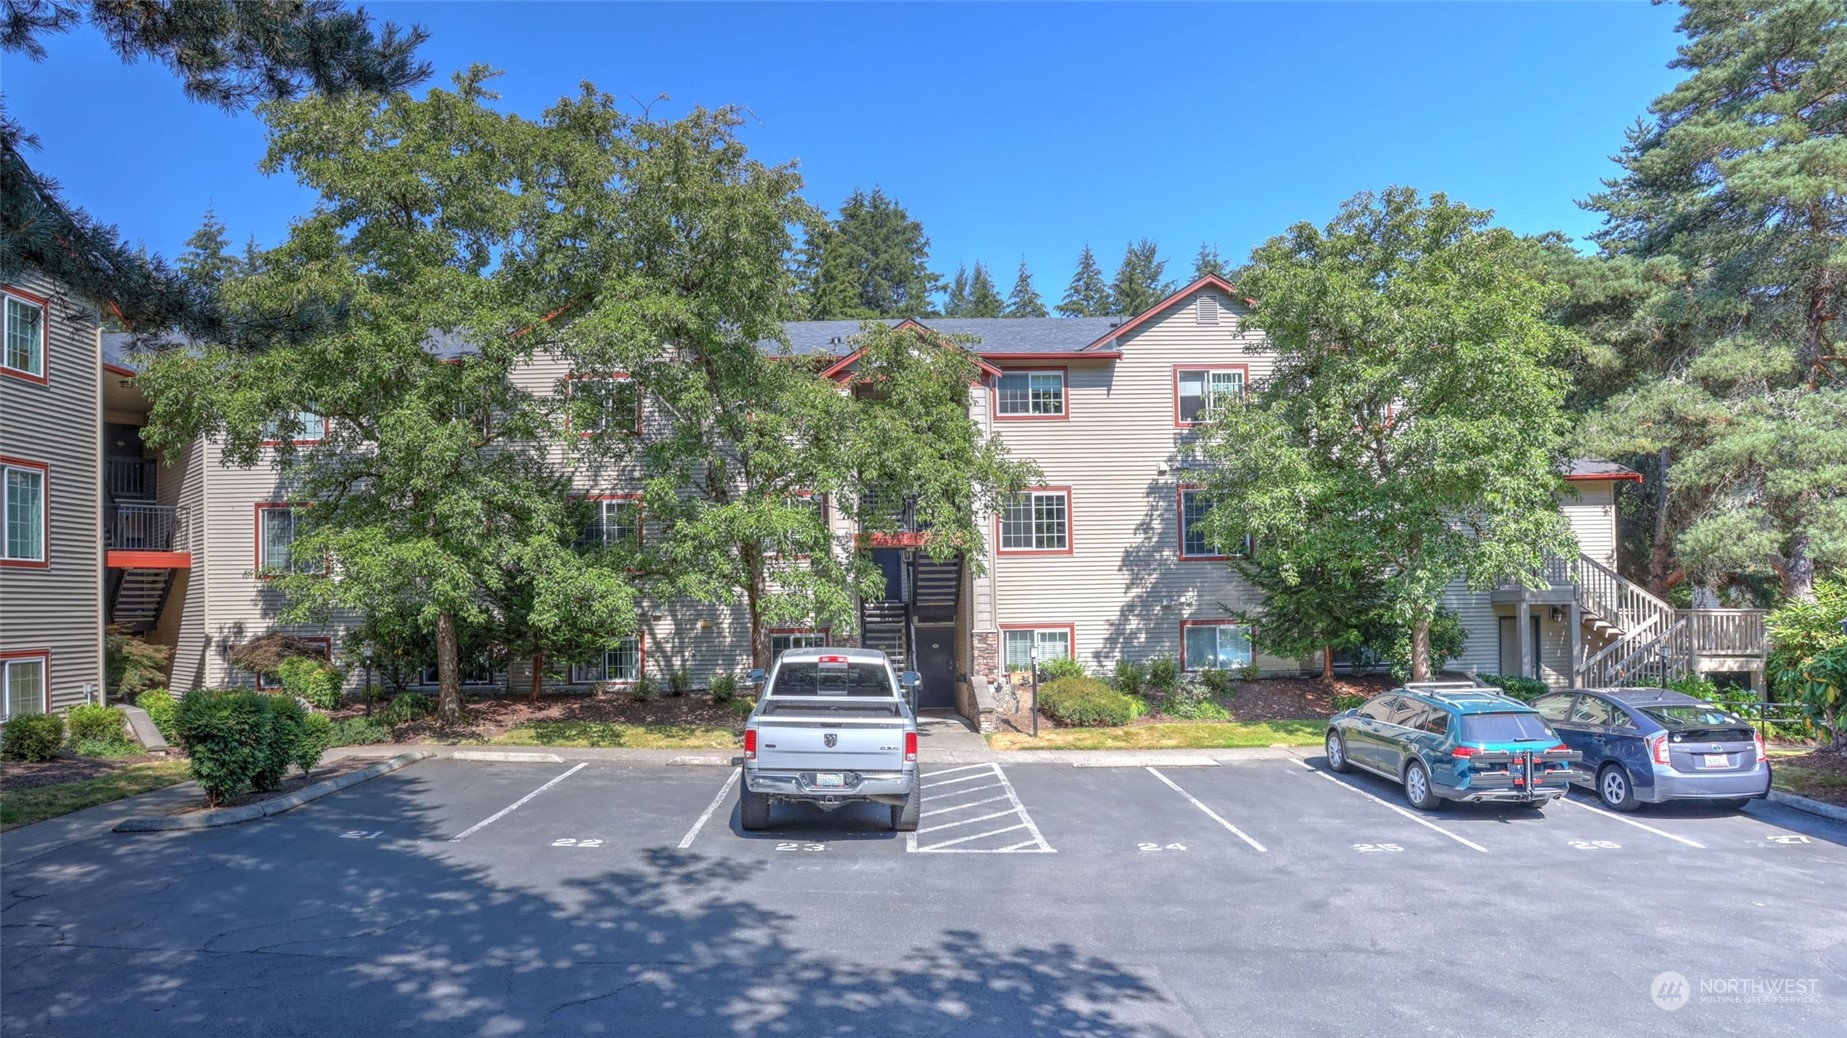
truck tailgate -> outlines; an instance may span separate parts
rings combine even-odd
[[[780,713],[758,722],[757,768],[782,771],[855,772],[901,771],[906,723],[902,718],[852,718]]]

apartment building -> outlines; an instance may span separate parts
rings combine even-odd
[[[97,305],[28,270],[0,287],[5,328],[0,343],[0,489],[3,493],[0,539],[0,719],[67,708],[93,697],[103,681],[103,620],[98,586],[103,563],[100,448],[104,377]]]
[[[977,686],[1005,680],[1037,657],[1070,656],[1101,669],[1121,658],[1176,657],[1187,670],[1254,666],[1267,675],[1317,670],[1319,661],[1275,657],[1252,622],[1258,595],[1194,529],[1207,506],[1193,449],[1202,413],[1268,375],[1274,360],[1260,333],[1246,328],[1247,304],[1230,284],[1205,277],[1136,318],[928,319],[931,329],[975,338],[982,376],[969,390],[970,419],[1042,468],[1045,480],[989,517],[985,559],[932,561],[916,548],[924,534],[910,525],[866,543],[887,578],[885,598],[861,603],[857,632],[792,627],[774,632],[774,647],[854,642],[885,649],[925,675],[922,706],[977,712]],[[319,628],[280,627],[281,594],[257,573],[286,564],[300,503],[271,467],[226,467],[214,443],[196,442],[172,457],[156,457],[139,442],[146,408],[127,377],[104,375],[109,558],[106,614],[176,648],[172,680],[176,688],[255,682],[228,662],[232,647],[274,630],[306,638],[335,658],[356,659],[351,616]],[[1523,673],[1557,684],[1618,681],[1660,670],[1716,670],[1762,676],[1762,613],[1746,610],[1678,611],[1616,575],[1616,486],[1640,478],[1619,466],[1587,460],[1574,464],[1561,502],[1582,552],[1556,565],[1547,588],[1450,589],[1444,603],[1461,615],[1469,640],[1455,667],[1483,673]],[[697,685],[748,666],[749,639],[742,607],[649,599],[641,604],[640,630],[593,665],[547,669],[550,685],[616,685],[684,671]],[[573,467],[576,491],[597,503],[602,531],[611,536],[648,536],[636,501],[640,472]],[[845,380],[854,372],[856,321],[788,324],[789,343],[828,377]],[[643,394],[617,377],[609,385],[612,420],[647,436],[654,421]],[[526,688],[531,671],[518,660],[498,671],[465,663],[470,685]],[[551,391],[576,376],[561,362],[540,358],[517,376],[535,391]],[[817,498],[837,536],[854,537],[837,508]],[[110,372],[124,372],[121,337],[108,336]],[[303,415],[303,439],[316,438],[315,418]]]

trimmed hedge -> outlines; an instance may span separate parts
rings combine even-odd
[[[99,704],[87,704],[74,707],[70,710],[67,719],[70,741],[75,742],[127,742],[124,714],[117,708]]]
[[[1525,702],[1529,702],[1551,690],[1543,681],[1518,675],[1485,674],[1477,676],[1480,681],[1500,689],[1506,696]]]
[[[375,719],[363,717],[349,717],[330,722],[329,746],[367,745],[391,741],[391,733],[387,727]]]
[[[289,695],[269,695],[246,689],[188,691],[179,703],[177,727],[190,755],[190,771],[213,807],[252,790],[262,791],[278,788],[303,747],[308,715],[299,702]]]
[[[1040,686],[1038,693],[1039,709],[1058,723],[1071,726],[1108,726],[1125,724],[1142,715],[1146,708],[1141,700],[1114,690],[1102,681],[1086,677],[1072,677],[1055,680]]]
[[[332,746],[333,722],[326,714],[310,713],[303,718],[301,734],[292,757],[295,764],[305,775],[319,764],[321,756]]]
[[[285,689],[291,694],[320,709],[327,710],[336,709],[340,706],[344,688],[344,672],[331,664],[312,657],[296,656],[283,660],[277,669]]]
[[[1048,681],[1086,677],[1086,669],[1080,661],[1069,657],[1057,657],[1046,661],[1041,668]]]
[[[23,714],[6,723],[0,738],[0,757],[10,760],[40,762],[52,760],[64,744],[65,730],[62,718],[55,714]]]
[[[177,722],[178,702],[165,688],[142,692],[136,699],[136,705],[146,712],[151,722],[169,744],[180,745]]]

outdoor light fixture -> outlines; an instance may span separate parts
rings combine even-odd
[[[1566,614],[1565,607],[1554,605],[1549,609],[1549,616],[1552,623],[1560,623],[1564,622]]]

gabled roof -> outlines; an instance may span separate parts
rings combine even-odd
[[[909,320],[944,334],[978,338],[977,355],[1011,357],[1045,354],[1076,354],[1126,320],[1120,317],[1074,318],[928,318],[916,319],[882,319],[877,322],[894,328]],[[822,355],[844,357],[855,351],[850,339],[859,333],[862,322],[858,320],[792,321],[782,326],[794,356]]]
[[[822,372],[823,377],[839,380],[846,377],[863,353],[864,349],[857,349],[848,355],[842,358]],[[1002,372],[977,356],[975,360],[981,373],[986,376],[1000,376]],[[938,330],[915,319],[907,318],[895,323],[892,327],[896,328],[915,327]]]
[[[1104,348],[1120,337],[1133,331],[1171,309],[1202,289],[1211,288],[1228,294],[1235,298],[1241,298],[1238,290],[1229,283],[1215,275],[1208,274],[1171,294],[1148,310],[1104,334],[1084,347],[1085,352]],[[1249,304],[1254,300],[1244,299]]]

